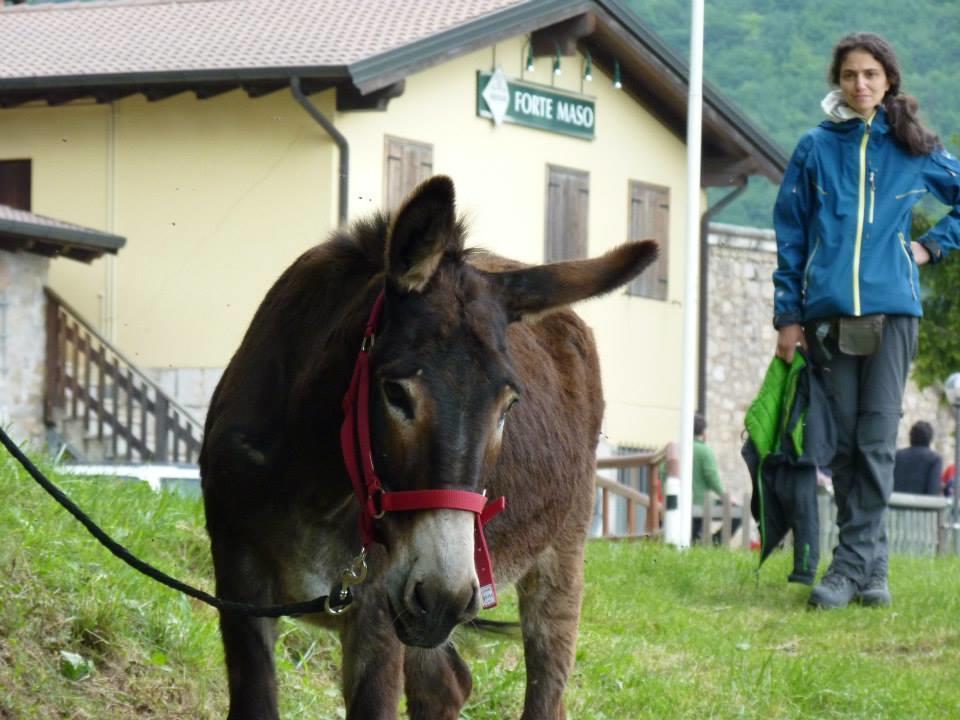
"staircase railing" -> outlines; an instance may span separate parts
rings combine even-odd
[[[103,337],[55,292],[45,287],[47,299],[46,318],[47,340],[44,416],[47,426],[60,429],[69,443],[78,448],[90,459],[133,462],[197,462],[202,438],[202,425],[192,415],[139,370]]]

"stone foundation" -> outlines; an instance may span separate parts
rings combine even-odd
[[[31,446],[40,447],[44,444],[43,404],[46,338],[45,323],[45,296],[43,291],[49,267],[49,259],[29,253],[13,253],[0,251],[0,423],[17,443],[28,442]]]

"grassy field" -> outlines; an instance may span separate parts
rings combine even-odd
[[[893,608],[813,612],[805,609],[807,589],[786,584],[790,558],[780,552],[756,576],[754,554],[696,548],[682,553],[656,544],[593,542],[587,551],[587,585],[576,665],[566,696],[569,718],[577,720],[707,718],[960,718],[960,558],[892,558]],[[111,556],[6,457],[0,466],[0,719],[222,718],[225,714],[225,684],[215,612],[146,579]],[[169,494],[155,495],[144,485],[54,478],[117,539],[149,562],[190,583],[213,588],[200,502]],[[344,717],[337,686],[339,646],[333,636],[284,619],[277,655],[285,720]],[[456,639],[474,672],[475,691],[462,716],[468,720],[499,720],[519,716],[525,675],[518,641],[462,632]],[[492,618],[515,617],[515,596],[507,591]]]

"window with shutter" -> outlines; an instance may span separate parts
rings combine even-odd
[[[409,193],[425,180],[433,175],[433,147],[429,144],[389,136],[385,136],[384,186],[384,198],[387,210],[396,210]]]
[[[649,266],[628,285],[628,294],[666,301],[668,296],[669,268],[669,219],[670,213],[669,188],[631,181],[629,187],[630,199],[629,240],[655,239],[659,245],[659,254],[657,260]]]
[[[588,243],[589,172],[549,165],[547,165],[547,185],[544,258],[547,262],[587,257]]]
[[[31,210],[31,161],[27,159],[19,159],[17,160],[0,160],[0,204],[26,211]]]

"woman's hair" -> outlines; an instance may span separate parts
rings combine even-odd
[[[936,134],[923,126],[918,116],[919,104],[915,98],[901,93],[901,74],[894,50],[884,38],[872,33],[861,32],[848,34],[840,39],[834,48],[828,79],[834,86],[839,86],[841,66],[848,53],[854,50],[862,50],[873,56],[884,68],[890,87],[883,100],[883,104],[894,136],[900,142],[914,155],[927,155],[943,145]]]

